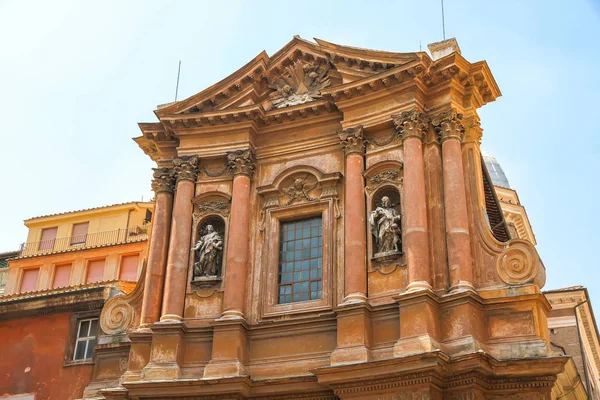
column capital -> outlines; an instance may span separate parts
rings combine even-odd
[[[480,121],[478,115],[473,115],[464,119],[463,123],[465,130],[464,138],[464,142],[475,142],[480,143],[483,135],[482,129],[480,125]]]
[[[246,149],[244,150],[238,150],[231,152],[227,152],[227,164],[228,168],[234,175],[241,174],[248,175],[251,179],[256,168],[256,157],[254,153],[251,149]]]
[[[431,122],[439,136],[442,143],[446,140],[451,139],[457,139],[462,142],[465,130],[462,120],[462,114],[458,113],[453,109],[447,111],[441,112],[431,116]]]
[[[181,156],[173,159],[174,169],[176,173],[177,182],[184,180],[189,180],[195,182],[198,174],[198,156]]]
[[[364,155],[366,141],[364,137],[363,125],[352,128],[348,128],[338,133],[338,135],[346,155],[355,154]]]
[[[415,110],[410,111],[405,111],[400,114],[392,115],[392,118],[397,130],[400,134],[403,141],[409,138],[416,138],[422,141],[427,131],[427,122],[423,114]]]
[[[173,168],[153,168],[153,172],[152,189],[156,194],[163,192],[171,193],[173,192],[175,176],[175,172]]]

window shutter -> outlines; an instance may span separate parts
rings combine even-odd
[[[103,280],[105,261],[104,259],[98,260],[89,261],[88,266],[87,276],[86,283],[98,282]]]
[[[137,274],[139,262],[139,254],[134,255],[124,256],[121,260],[121,264],[119,278],[120,280],[133,281],[137,281]]]
[[[55,241],[57,234],[57,227],[53,227],[55,228],[51,228],[43,229],[42,231],[41,242],[40,240],[39,250],[52,250],[54,246]]]
[[[69,286],[69,284],[71,273],[71,264],[64,265],[60,265],[55,267],[55,271],[54,276],[52,288],[56,288]]]
[[[85,244],[88,231],[89,224],[90,223],[86,222],[84,223],[74,224],[71,239],[71,245]]]
[[[21,293],[33,291],[37,290],[37,281],[39,273],[39,268],[34,269],[27,269],[23,271],[23,275],[21,283],[20,291]]]

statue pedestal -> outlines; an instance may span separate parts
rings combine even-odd
[[[220,284],[222,278],[216,275],[212,275],[214,276],[204,276],[194,277],[192,281],[192,285],[196,286],[202,289],[204,289],[212,287],[218,284]]]
[[[381,252],[377,253],[373,256],[372,261],[383,263],[398,259],[404,253],[397,251],[389,251],[387,252]]]

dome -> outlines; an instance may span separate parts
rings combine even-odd
[[[484,151],[482,151],[482,156],[494,186],[498,186],[506,188],[510,188],[510,185],[506,176],[501,166],[494,156]]]

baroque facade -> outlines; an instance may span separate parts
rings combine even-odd
[[[124,338],[121,350],[113,336],[98,347],[98,358],[107,359],[120,351],[129,358],[127,373],[113,378],[100,393],[106,398],[280,398],[333,399],[550,398],[569,359],[551,347],[546,320],[550,307],[541,290],[546,272],[532,243],[524,239],[511,239],[479,148],[482,132],[476,110],[501,95],[486,62],[471,63],[462,57],[455,40],[430,45],[433,58],[424,53],[392,53],[339,46],[318,39],[315,44],[296,37],[272,57],[262,53],[224,80],[183,101],[162,106],[156,112],[160,122],[139,124],[143,135],[135,140],[155,162],[156,212],[139,320],[106,333]],[[110,299],[101,318],[114,320],[114,308],[123,313],[136,306],[126,295]]]
[[[155,195],[152,229],[143,259],[148,257],[135,289],[109,292],[100,317],[90,380],[82,396],[89,399],[297,399],[438,400],[586,398],[576,364],[568,351],[552,343],[549,321],[555,307],[544,294],[545,269],[536,250],[525,211],[509,188],[500,196],[480,151],[482,133],[477,110],[501,95],[487,63],[466,61],[454,39],[429,45],[430,53],[392,53],[337,45],[320,40],[315,43],[296,37],[273,56],[262,53],[224,80],[185,100],[157,107],[158,122],[139,124],[143,136],[134,139],[155,164],[152,185]]]

